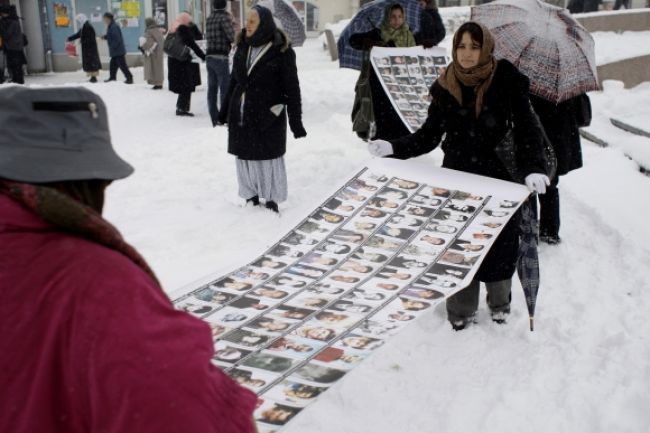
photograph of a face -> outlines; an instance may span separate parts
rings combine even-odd
[[[384,345],[386,340],[465,285],[519,203],[505,198],[496,199],[445,187],[444,180],[435,186],[409,179],[364,171],[345,184],[277,243],[246,265],[200,286],[175,301],[175,306],[208,322],[216,346],[212,362],[239,383],[257,393],[262,404],[255,414],[261,431],[272,431],[290,419],[349,371]],[[412,70],[415,64],[405,65],[414,58],[420,71],[425,67],[418,56],[403,58],[405,69]]]

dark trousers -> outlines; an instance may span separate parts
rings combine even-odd
[[[615,1],[614,10],[617,10],[621,8],[621,7],[625,7],[626,9],[630,9],[631,7],[631,0],[617,0]]]
[[[224,104],[230,81],[230,77],[229,60],[227,56],[208,56],[206,59],[206,64],[208,75],[208,86],[207,95],[209,112],[213,125],[217,124],[219,114],[219,110]],[[219,98],[219,104],[216,102]]]
[[[177,109],[182,111],[189,112],[190,110],[191,102],[191,98],[192,92],[183,92],[178,94],[177,103]]]
[[[132,75],[129,69],[124,55],[121,56],[111,57],[109,67],[109,79],[114,80],[116,79],[117,72],[118,68],[119,68],[127,79],[132,79]]]
[[[556,177],[548,188],[545,194],[539,194],[538,196],[540,207],[540,236],[559,236],[560,224],[560,202],[558,185],[559,181],[559,177]]]
[[[446,305],[448,316],[448,320],[452,322],[469,319],[473,317],[478,309],[480,290],[480,281],[474,279],[469,286],[453,295],[447,299]],[[506,280],[486,283],[486,287],[488,294],[487,302],[492,312],[510,312],[512,279]]]
[[[6,50],[6,59],[7,69],[12,82],[16,84],[24,84],[24,70],[23,66],[27,63],[23,51],[13,50]]]

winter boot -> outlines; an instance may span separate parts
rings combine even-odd
[[[96,77],[94,77],[94,76],[90,78],[89,82],[92,83],[97,83],[97,81],[98,81]]]
[[[163,89],[163,86],[161,85],[155,85],[151,88],[154,90],[159,90]]]
[[[133,84],[133,79],[131,76],[129,79],[128,77],[125,81],[125,84]]]
[[[460,331],[465,329],[471,325],[477,323],[476,321],[476,317],[477,316],[473,315],[472,316],[465,318],[453,320],[450,320],[450,322],[454,331]]]
[[[561,243],[561,238],[557,235],[553,235],[541,234],[539,238],[540,241],[550,245],[557,245]]]
[[[184,110],[178,109],[176,110],[176,114],[177,116],[194,117],[194,114],[190,112]]]
[[[267,201],[265,205],[266,208],[274,212],[279,214],[279,210],[278,205],[276,202],[272,201]]]
[[[258,197],[257,195],[253,197],[246,200],[246,205],[248,205],[250,203],[255,207],[260,205],[259,195]]]
[[[498,324],[506,324],[507,322],[507,318],[509,317],[510,309],[508,308],[507,310],[497,311],[491,311],[491,315],[492,321]]]

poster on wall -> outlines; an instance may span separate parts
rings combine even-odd
[[[388,339],[423,314],[430,314],[433,307],[469,284],[502,229],[529,194],[525,186],[445,169],[411,161],[372,160],[265,252],[240,268],[209,278],[175,295],[174,306],[202,319],[210,325],[215,345],[214,363],[239,383],[259,394],[259,406],[255,414],[260,433],[277,431],[336,382],[380,348]]]
[[[394,48],[374,47],[370,53],[371,62],[378,78],[395,109],[411,132],[415,131],[425,122],[430,101],[429,89],[450,62],[445,49],[440,47],[426,49],[422,47],[402,48]]]
[[[53,5],[54,17],[55,27],[70,27],[71,21],[68,12],[68,8],[66,4],[62,3],[55,2]]]

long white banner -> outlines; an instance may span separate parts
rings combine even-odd
[[[372,160],[262,255],[241,267],[186,290],[174,302],[177,307],[205,320],[212,326],[216,352],[214,362],[234,379],[259,394],[260,406],[255,414],[260,432],[276,431],[405,326],[443,300],[469,284],[501,230],[530,193],[521,185],[435,167],[412,161]]]

